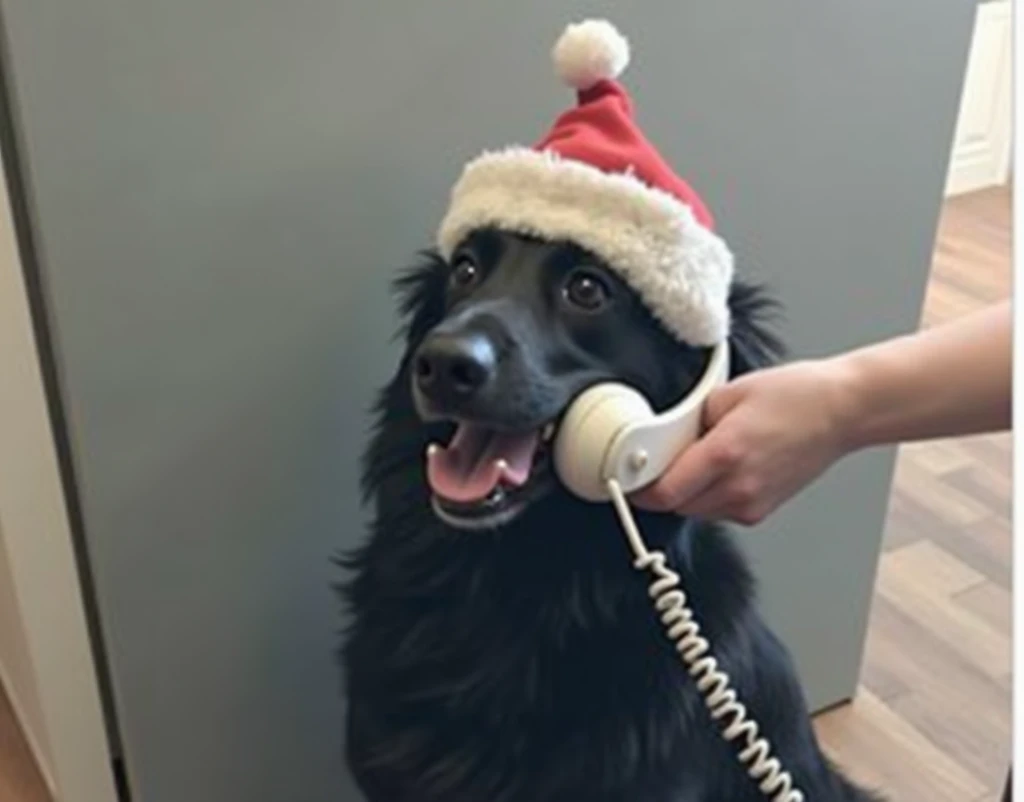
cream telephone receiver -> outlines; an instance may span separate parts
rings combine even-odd
[[[600,384],[585,391],[573,402],[560,425],[554,448],[554,464],[560,479],[573,494],[589,501],[606,501],[611,499],[607,484],[609,479],[616,479],[624,493],[632,493],[659,478],[680,453],[699,438],[703,405],[711,391],[727,382],[729,374],[728,343],[723,341],[714,348],[703,376],[682,401],[664,413],[656,414],[646,399],[634,389],[621,384]]]
[[[804,802],[803,793],[795,787],[791,776],[771,753],[771,746],[747,712],[713,654],[711,644],[702,636],[678,574],[668,567],[664,552],[648,550],[627,502],[627,495],[653,482],[664,473],[679,454],[699,438],[703,405],[711,392],[729,379],[728,342],[723,342],[714,347],[707,369],[695,387],[678,405],[658,415],[640,393],[622,384],[600,384],[582,393],[566,413],[554,445],[554,462],[557,475],[570,491],[587,501],[612,501],[634,555],[634,567],[653,576],[648,592],[667,634],[706,703],[713,720],[720,725],[724,740],[736,743],[738,758],[761,791],[774,802]]]

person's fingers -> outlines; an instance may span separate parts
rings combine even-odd
[[[653,511],[668,512],[684,506],[735,466],[742,457],[742,450],[731,435],[722,433],[717,427],[742,398],[744,393],[742,384],[729,383],[713,391],[705,402],[702,414],[702,426],[706,434],[680,455],[660,478],[631,497],[633,503]]]
[[[706,501],[702,500],[696,501],[691,505],[676,513],[682,516],[698,518],[706,520],[723,521],[739,524],[745,526],[753,526],[760,523],[769,515],[772,510],[770,506],[756,502],[749,504],[742,504],[732,500],[727,496],[718,496],[714,498],[709,496]]]
[[[663,475],[652,484],[636,493],[631,499],[640,506],[658,512],[672,511],[684,506],[729,471],[738,460],[739,455],[722,443],[713,431],[683,452]]]
[[[673,511],[682,516],[715,519],[721,518],[728,507],[728,491],[730,484],[730,476],[719,476],[706,487],[679,506],[675,507]]]
[[[711,392],[705,401],[702,413],[702,425],[705,430],[709,430],[718,424],[744,397],[746,385],[743,377],[727,383]]]
[[[754,525],[764,519],[771,510],[771,506],[767,498],[759,489],[757,482],[750,477],[742,474],[731,474],[720,479],[690,501],[674,511],[681,515],[714,520],[726,520],[745,525]]]

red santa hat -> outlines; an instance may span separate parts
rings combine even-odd
[[[677,337],[692,345],[712,345],[726,337],[729,325],[728,295],[733,273],[733,257],[727,245],[714,231],[714,219],[698,195],[659,154],[635,123],[632,100],[617,79],[629,62],[629,42],[606,20],[590,20],[568,26],[553,50],[554,65],[563,81],[577,90],[578,104],[559,116],[551,130],[531,148],[516,146],[483,154],[468,164],[453,189],[450,204],[438,233],[439,250],[447,258],[470,232],[486,226],[546,239],[571,241],[599,256],[636,291],[658,319]]]

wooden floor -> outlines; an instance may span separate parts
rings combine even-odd
[[[0,802],[49,802],[49,795],[19,729],[8,701],[0,687]]]
[[[1005,779],[1011,745],[1011,438],[1010,434],[905,446],[900,450],[869,630],[860,694],[853,704],[820,716],[815,724],[826,750],[856,777],[884,790],[894,802],[997,802]],[[1011,294],[1011,202],[1009,190],[994,190],[948,201],[944,211],[922,320],[926,327],[952,319]]]
[[[855,703],[820,716],[815,723],[827,751],[856,778],[883,789],[893,802],[996,802],[1005,776],[1010,746],[1011,441],[1008,435],[903,447],[899,457],[868,637],[862,689]],[[1010,192],[999,190],[951,200],[944,210],[923,318],[925,326],[943,322],[1010,294]],[[47,802],[46,791],[12,722],[10,710],[0,691],[0,801],[5,802]]]

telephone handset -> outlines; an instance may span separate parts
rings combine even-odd
[[[702,406],[711,392],[728,381],[729,373],[729,345],[725,340],[714,347],[703,375],[696,385],[677,405],[660,414],[654,412],[649,403],[639,392],[623,384],[609,383],[597,385],[583,392],[573,403],[564,417],[554,447],[554,463],[560,479],[574,494],[589,501],[606,501],[610,499],[607,482],[614,478],[626,494],[646,486],[661,476],[679,454],[700,437]]]
[[[588,389],[575,400],[562,421],[553,451],[556,473],[570,491],[588,501],[612,501],[634,554],[634,566],[653,575],[648,591],[667,634],[706,703],[713,721],[721,725],[724,740],[738,743],[738,758],[761,791],[775,802],[803,802],[804,796],[771,752],[771,746],[747,712],[713,654],[711,644],[701,634],[678,574],[668,567],[665,553],[648,550],[628,505],[627,494],[648,485],[664,473],[678,455],[699,438],[703,406],[710,393],[729,379],[728,342],[716,344],[702,378],[680,403],[658,415],[642,395],[626,385],[608,382]]]

